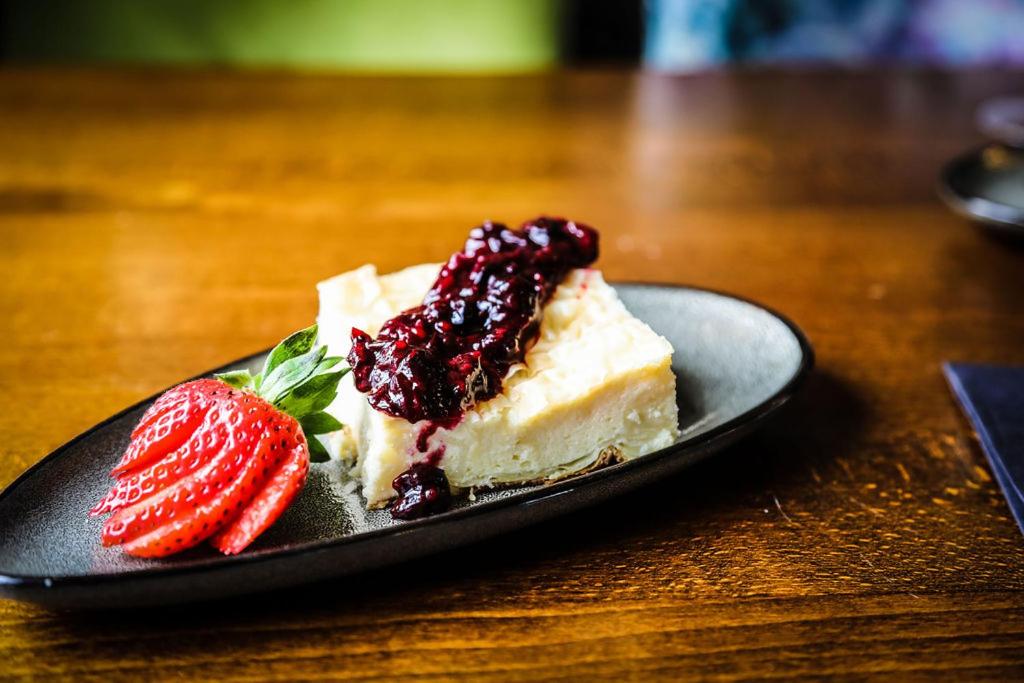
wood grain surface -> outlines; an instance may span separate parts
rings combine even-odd
[[[370,261],[387,270],[447,256],[484,217],[516,223],[544,211],[574,216],[603,230],[602,266],[609,278],[692,283],[734,292],[784,311],[807,331],[819,354],[816,374],[781,419],[711,462],[629,497],[504,538],[355,579],[211,605],[134,613],[57,613],[10,602],[0,602],[0,677],[36,679],[469,679],[476,680],[808,677],[1001,680],[1024,677],[1024,541],[939,373],[942,359],[1024,363],[1024,247],[988,237],[945,209],[934,196],[935,175],[946,159],[978,141],[971,115],[980,99],[1020,88],[1022,73],[746,73],[676,78],[616,71],[452,80],[149,71],[0,71],[0,321],[0,486],[52,449],[108,415],[184,377],[262,348],[313,319],[316,281]]]

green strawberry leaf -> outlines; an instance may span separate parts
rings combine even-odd
[[[326,347],[322,346],[282,362],[268,375],[264,377],[260,390],[261,395],[271,402],[276,402],[292,389],[311,378],[317,370],[327,351]]]
[[[264,379],[268,377],[272,371],[285,361],[307,353],[313,348],[318,334],[318,325],[315,324],[291,335],[275,346],[266,359],[261,375]]]
[[[326,462],[330,459],[329,454],[321,442],[314,436],[308,436],[307,440],[310,457],[310,462]]]
[[[328,406],[335,398],[339,381],[348,372],[347,368],[343,370],[317,375],[296,386],[281,398],[274,402],[278,407],[296,419],[300,419],[312,413],[319,412]]]
[[[253,388],[253,382],[254,378],[248,370],[240,370],[236,371],[215,374],[214,377],[235,388],[242,389],[249,389]]]
[[[267,357],[262,374],[251,375],[247,370],[221,374],[217,377],[234,387],[253,391],[299,421],[310,443],[310,453],[327,455],[322,446],[312,435],[336,431],[343,426],[337,419],[321,411],[334,401],[340,379],[351,370],[347,366],[331,371],[345,359],[338,357],[327,357],[327,347],[317,345],[317,324],[290,336],[275,347]]]
[[[333,367],[344,360],[342,357],[334,356],[330,357],[325,357],[318,366],[314,374],[319,374]]]
[[[331,415],[325,412],[316,412],[303,416],[299,421],[301,426],[308,439],[311,435],[330,433],[342,429],[343,424]]]

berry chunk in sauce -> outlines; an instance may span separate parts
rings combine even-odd
[[[394,479],[392,485],[398,496],[392,503],[390,509],[392,516],[397,519],[413,519],[445,511],[451,506],[451,493],[447,477],[442,469],[427,463],[417,463]]]
[[[372,408],[413,423],[423,420],[454,425],[467,409],[502,392],[502,381],[512,365],[521,362],[538,333],[544,305],[571,269],[589,266],[598,256],[598,233],[584,224],[557,218],[539,217],[514,230],[500,223],[487,222],[471,231],[463,250],[451,256],[421,304],[385,322],[375,340],[361,330],[352,329],[352,348],[348,357],[358,391],[365,393]]]

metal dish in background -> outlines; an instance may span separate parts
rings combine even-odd
[[[953,210],[999,231],[1024,237],[1024,150],[1000,143],[992,143],[958,157],[947,164],[941,173],[939,181],[939,195]]]
[[[975,118],[978,129],[994,142],[953,159],[942,171],[939,182],[939,194],[946,203],[957,212],[1005,234],[1024,235],[1024,97],[1000,97],[985,101],[978,107]]]

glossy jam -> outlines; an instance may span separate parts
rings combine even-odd
[[[392,485],[398,496],[392,503],[390,509],[392,516],[399,519],[413,519],[445,511],[451,506],[451,495],[449,483],[443,470],[433,465],[419,462],[395,478]]]
[[[598,256],[598,234],[590,227],[563,219],[540,217],[513,231],[502,224],[488,222],[472,230],[463,250],[453,255],[444,266],[421,306],[405,311],[384,324],[376,339],[357,329],[352,330],[352,348],[348,358],[357,389],[366,394],[374,409],[412,422],[455,423],[469,407],[500,394],[503,379],[512,365],[521,361],[538,334],[544,304],[570,270],[590,265]]]

